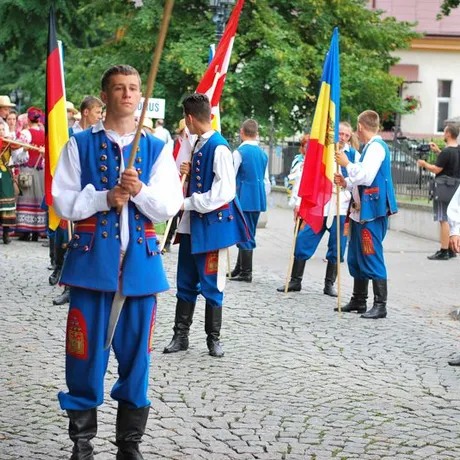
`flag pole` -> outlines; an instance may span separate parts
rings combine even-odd
[[[341,312],[341,237],[340,214],[340,185],[336,183],[336,218],[337,240],[337,303],[338,311]],[[340,143],[336,143],[336,154],[338,154],[340,149],[339,144]],[[340,174],[340,166],[336,163],[336,170],[337,174]]]
[[[166,0],[164,9],[163,18],[151,66],[147,81],[146,90],[144,97],[144,102],[135,136],[133,143],[127,168],[133,167],[137,152],[138,145],[140,140],[143,124],[148,105],[148,100],[153,91],[157,75],[162,52],[174,3],[174,0]]]
[[[297,237],[300,225],[300,218],[301,217],[297,216],[295,229],[290,259],[288,269],[285,285],[284,293],[288,293],[288,287],[292,271],[294,260],[295,249]]]

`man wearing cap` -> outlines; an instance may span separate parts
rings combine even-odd
[[[7,118],[10,110],[10,108],[15,107],[15,104],[11,103],[10,99],[8,96],[4,95],[0,95],[0,118],[4,121],[5,121],[6,126],[5,127],[5,135],[8,136],[10,132],[9,127],[7,122]]]

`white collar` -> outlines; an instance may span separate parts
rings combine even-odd
[[[105,131],[107,133],[114,133],[118,136],[120,137],[129,136],[135,135],[136,130],[130,133],[127,133],[123,135],[118,134],[116,131],[108,129],[108,130],[105,128],[102,120],[99,120],[92,128],[92,133],[97,133],[101,131]],[[146,132],[143,128],[140,133],[144,136],[146,136]]]

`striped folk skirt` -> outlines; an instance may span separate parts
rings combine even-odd
[[[20,167],[20,173],[32,174],[32,182],[31,186],[22,190],[22,194],[17,199],[17,219],[16,232],[35,232],[46,233],[46,212],[41,207],[44,195],[44,170],[39,170],[27,167]]]
[[[13,181],[9,172],[0,170],[0,226],[5,227],[11,227],[15,226],[16,222],[16,198],[14,192]]]

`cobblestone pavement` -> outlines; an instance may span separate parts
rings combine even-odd
[[[356,315],[334,313],[335,300],[322,295],[324,242],[306,268],[303,292],[284,295],[274,289],[283,282],[289,256],[293,223],[289,211],[274,209],[269,212],[267,228],[259,230],[259,246],[255,255],[254,283],[250,284],[229,283],[226,292],[222,337],[226,354],[221,360],[207,356],[204,331],[204,302],[200,300],[192,328],[190,350],[172,355],[160,353],[171,337],[175,303],[174,290],[160,296],[155,345],[151,368],[151,390],[152,409],[142,450],[146,459],[438,459],[460,459],[459,369],[447,366],[447,359],[459,352],[459,325],[448,316],[458,304],[460,258],[444,262],[428,262],[425,256],[437,249],[436,243],[389,231],[386,243],[389,277],[389,317],[376,321],[363,320]],[[53,307],[52,300],[61,290],[47,285],[47,249],[38,244],[14,241],[10,246],[0,245],[0,266],[3,282],[0,303],[0,459],[68,459],[71,446],[66,434],[67,419],[57,405],[56,391],[64,388],[64,350],[66,307]],[[115,459],[114,436],[115,406],[107,393],[115,381],[116,363],[111,359],[106,389],[108,398],[100,410],[100,429],[95,443],[98,460]],[[177,252],[177,248],[164,257],[170,280],[174,279]],[[344,263],[343,302],[350,296],[351,283]]]

